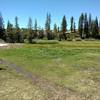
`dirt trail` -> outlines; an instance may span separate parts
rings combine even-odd
[[[3,65],[7,66],[9,68],[14,70],[18,73],[21,74],[26,78],[31,80],[34,85],[38,86],[41,90],[45,91],[48,95],[48,100],[87,100],[84,95],[81,94],[73,90],[59,86],[50,82],[50,81],[44,79],[39,76],[32,74],[34,73],[29,72],[24,69],[21,68],[23,67],[17,66],[17,65],[4,60],[0,59],[0,64]]]

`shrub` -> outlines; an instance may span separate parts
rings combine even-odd
[[[77,41],[83,41],[81,40],[83,39],[79,38],[74,39]]]
[[[28,43],[30,42],[26,39],[24,39],[24,43]]]
[[[32,40],[32,43],[35,44],[57,44],[60,43],[56,40]]]
[[[73,41],[73,39],[69,38],[67,38],[67,41]]]
[[[96,39],[92,38],[88,38],[90,39],[85,39],[85,41],[96,41]]]

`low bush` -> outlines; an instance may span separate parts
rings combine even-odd
[[[90,39],[85,39],[85,41],[96,41],[96,39],[92,38],[88,38]]]
[[[57,40],[32,40],[32,44],[58,44],[60,42]]]
[[[73,41],[73,39],[69,38],[67,38],[67,41]]]
[[[26,39],[24,39],[24,43],[28,43],[30,42]]]
[[[81,40],[83,39],[79,38],[74,39],[77,41],[83,41]]]

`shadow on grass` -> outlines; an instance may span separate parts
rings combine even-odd
[[[4,68],[0,68],[0,70],[7,70]]]

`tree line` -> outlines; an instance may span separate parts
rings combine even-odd
[[[51,14],[49,13],[47,13],[46,18],[45,24],[45,28],[44,29],[39,27],[38,28],[37,19],[35,19],[35,24],[33,25],[32,17],[31,19],[30,17],[28,23],[27,28],[20,28],[19,25],[18,18],[16,15],[15,20],[15,25],[14,25],[8,20],[6,29],[4,26],[4,22],[1,12],[0,15],[0,39],[2,39],[6,42],[11,43],[24,43],[25,41],[29,41],[27,42],[32,43],[33,39],[42,39],[53,40],[55,39],[60,41],[62,40],[66,40],[70,37],[71,39],[71,36],[74,36],[74,38],[79,37],[81,39],[88,39],[92,38],[96,39],[100,39],[100,21],[99,23],[98,18],[97,16],[94,20],[91,15],[92,14],[87,15],[87,13],[81,13],[80,18],[79,16],[78,27],[76,30],[76,25],[75,20],[73,16],[70,19],[70,30],[67,29],[67,20],[65,14],[62,19],[61,26],[59,27],[55,22],[54,27],[55,28],[51,29]]]

